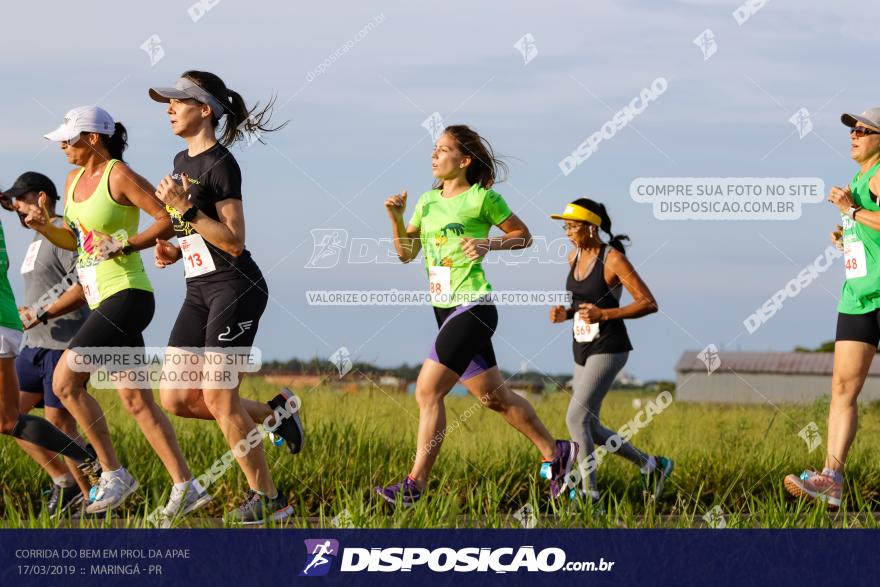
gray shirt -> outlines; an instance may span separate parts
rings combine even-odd
[[[54,245],[40,234],[35,232],[35,236],[29,248],[21,267],[25,288],[24,304],[31,307],[37,307],[42,300],[50,305],[65,291],[78,281],[75,270],[77,256],[76,252],[62,249]],[[47,324],[39,323],[25,332],[25,346],[38,348],[65,349],[88,316],[88,307],[84,304],[80,308],[62,316],[49,320]],[[60,227],[63,223],[63,218],[54,218],[52,222]]]

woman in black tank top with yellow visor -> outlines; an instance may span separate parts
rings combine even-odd
[[[601,445],[610,453],[616,453],[640,467],[644,491],[655,498],[659,494],[664,481],[672,471],[674,463],[665,457],[648,455],[637,449],[615,432],[603,427],[598,417],[602,401],[625,364],[632,347],[623,321],[656,312],[659,308],[653,296],[625,255],[623,242],[630,239],[624,235],[612,235],[611,221],[603,205],[587,198],[581,198],[567,205],[563,213],[550,217],[564,221],[564,230],[574,246],[568,257],[570,268],[565,287],[572,295],[571,307],[556,306],[551,309],[550,322],[559,323],[572,320],[574,371],[572,395],[567,414],[567,423],[572,439],[583,448],[578,467],[582,490],[571,489],[571,498],[590,496],[593,502],[600,500],[594,472],[606,451],[595,449]],[[621,307],[619,301],[624,287],[633,298],[631,303]],[[609,242],[603,242],[599,236],[599,229],[608,234]]]

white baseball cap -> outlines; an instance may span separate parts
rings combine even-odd
[[[844,125],[852,128],[859,122],[877,129],[880,129],[880,107],[874,107],[865,111],[860,115],[845,113],[841,115],[841,120]]]
[[[79,137],[81,132],[93,132],[112,136],[115,130],[115,121],[109,113],[97,106],[82,106],[73,109],[66,113],[62,124],[54,130],[44,135],[46,139],[57,142],[72,142]]]

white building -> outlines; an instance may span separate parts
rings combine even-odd
[[[685,351],[675,367],[677,375],[676,401],[718,403],[759,404],[772,403],[808,404],[823,396],[830,396],[833,353],[767,352],[737,352],[719,351],[712,357],[700,357],[701,351]],[[864,387],[859,398],[860,402],[880,401],[880,361],[875,360],[872,364]]]

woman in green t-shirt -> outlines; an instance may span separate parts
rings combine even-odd
[[[831,235],[833,243],[844,252],[845,278],[838,307],[838,317],[834,350],[831,399],[829,408],[826,459],[822,472],[806,470],[799,475],[785,476],[784,484],[789,493],[825,502],[833,510],[841,506],[844,465],[857,430],[858,416],[858,398],[880,343],[880,198],[880,175],[876,174],[880,166],[880,107],[868,109],[860,115],[842,114],[841,121],[850,128],[851,158],[861,167],[847,188],[833,187],[827,199],[840,210],[842,222]]]
[[[420,409],[418,448],[412,469],[403,481],[388,487],[376,487],[375,491],[391,504],[411,505],[420,499],[446,432],[444,398],[459,380],[485,406],[502,414],[509,423],[533,442],[544,458],[553,498],[563,493],[566,478],[577,458],[578,445],[569,441],[555,441],[526,400],[509,389],[497,366],[491,340],[497,325],[497,311],[489,299],[491,290],[481,265],[482,259],[489,251],[524,248],[531,244],[531,236],[527,227],[508,207],[501,195],[491,189],[505,165],[494,154],[489,143],[466,125],[448,126],[436,142],[432,157],[432,170],[436,181],[433,189],[421,195],[408,226],[403,221],[407,195],[406,191],[388,198],[384,204],[391,220],[395,247],[401,262],[410,262],[424,249],[430,296],[439,330],[433,346],[419,373],[415,394]],[[492,225],[504,231],[503,236],[487,238]]]

